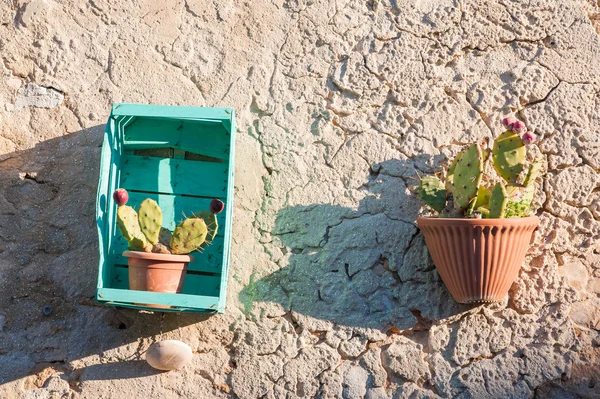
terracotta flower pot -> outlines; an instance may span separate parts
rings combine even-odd
[[[133,290],[172,293],[181,293],[183,286],[188,264],[193,258],[188,255],[179,255],[139,252],[138,251],[125,251],[122,255],[128,258],[129,274],[129,288]],[[159,308],[171,308],[166,305],[140,304],[137,305]]]
[[[500,301],[506,296],[517,275],[526,254],[532,234],[539,224],[539,219],[535,216],[523,218],[492,219],[417,218],[417,224],[423,233],[425,241],[439,274],[453,297],[459,303],[493,302]]]

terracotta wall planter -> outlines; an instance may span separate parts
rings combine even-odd
[[[181,293],[183,286],[188,264],[193,258],[188,255],[177,255],[141,252],[135,251],[125,251],[122,255],[128,258],[129,274],[129,288],[133,290],[172,293]],[[139,304],[139,305],[158,308],[170,308],[170,306],[161,305]]]
[[[532,234],[539,224],[539,219],[533,216],[524,218],[496,219],[460,219],[438,218],[418,218],[417,223],[425,238],[426,243],[439,274],[455,300],[461,303],[491,302],[500,301],[505,297],[516,277],[526,254]]]

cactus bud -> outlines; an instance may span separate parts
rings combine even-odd
[[[526,131],[526,127],[524,123],[520,121],[514,121],[511,126],[510,129],[514,132],[520,134],[525,132]]]
[[[128,193],[125,189],[121,188],[119,188],[113,193],[113,197],[114,201],[119,205],[117,206],[122,206],[126,204],[128,200]]]
[[[224,203],[218,199],[213,199],[210,204],[210,211],[215,215],[223,211],[224,207]]]
[[[481,141],[480,146],[482,150],[486,150],[488,148],[488,144],[486,139],[485,139]]]
[[[502,125],[510,129],[512,125],[515,121],[513,118],[509,117],[502,119]]]
[[[525,132],[521,138],[523,144],[528,145],[532,143],[536,140],[536,136],[531,132]]]

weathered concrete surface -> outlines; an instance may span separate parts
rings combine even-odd
[[[0,0],[0,398],[183,398],[412,397],[506,398],[600,396],[600,116],[600,39],[594,28],[600,20],[597,2],[554,0],[375,1],[341,0],[251,1],[110,1]],[[98,306],[92,301],[96,280],[95,194],[102,130],[111,103],[123,101],[236,107],[239,123],[234,234],[227,314],[208,318],[195,315],[151,314]],[[461,143],[499,134],[501,116],[518,113],[541,138],[538,143],[551,168],[543,185],[542,225],[509,299],[498,305],[468,307],[454,304],[435,271],[414,222],[420,206],[409,192],[417,174],[430,172],[458,151]],[[159,374],[143,362],[143,353],[153,341],[178,338],[193,347],[193,363],[180,371]],[[49,317],[42,314],[43,305],[53,306]]]

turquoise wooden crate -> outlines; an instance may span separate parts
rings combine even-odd
[[[214,108],[146,105],[140,104],[114,104],[106,127],[102,149],[97,204],[97,222],[100,255],[96,301],[105,304],[156,311],[156,309],[137,305],[135,303],[171,305],[171,309],[160,309],[166,311],[222,313],[225,307],[232,225],[235,140],[236,128],[234,110],[226,108]],[[163,212],[163,227],[172,230],[185,216],[208,207],[212,198],[220,198],[225,204],[225,211],[218,215],[219,230],[216,238],[204,251],[192,253],[194,261],[189,264],[182,294],[159,293],[129,290],[127,260],[121,255],[128,246],[116,227],[116,207],[111,194],[120,186],[129,192],[129,205],[137,208],[143,199],[151,198],[158,202]]]

